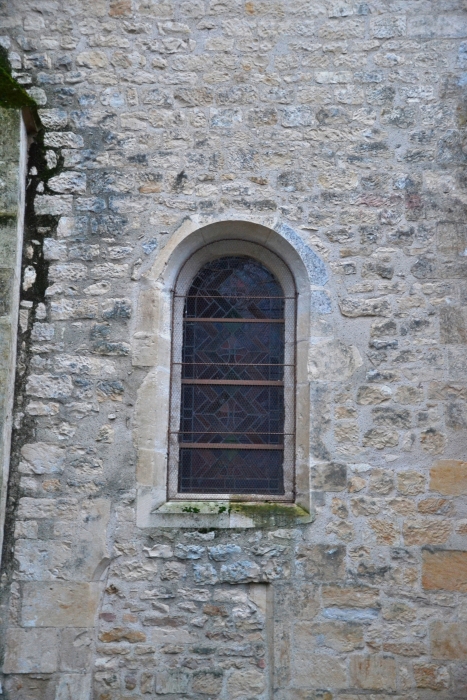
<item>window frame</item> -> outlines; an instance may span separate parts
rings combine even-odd
[[[172,295],[172,303],[170,385],[167,470],[167,494],[170,501],[230,501],[245,502],[258,501],[294,503],[296,494],[295,484],[296,426],[296,338],[297,316],[297,292],[293,275],[284,260],[265,246],[240,237],[210,243],[195,251],[181,267],[177,276]],[[179,464],[179,443],[177,437],[180,424],[181,396],[181,364],[185,298],[195,277],[204,266],[215,259],[240,255],[254,259],[271,271],[281,286],[284,294],[285,303],[284,310],[284,450],[283,454],[284,474],[284,493],[279,495],[248,493],[237,494],[227,493],[179,493],[178,488]]]

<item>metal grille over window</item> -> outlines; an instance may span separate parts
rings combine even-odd
[[[234,256],[217,259],[205,265],[197,275],[184,299],[182,350],[181,354],[180,421],[178,436],[171,435],[171,444],[178,443],[178,492],[189,494],[256,494],[281,496],[284,492],[284,442],[292,437],[284,432],[285,401],[284,396],[284,372],[293,373],[293,366],[285,364],[284,352],[285,342],[284,314],[286,298],[280,285],[272,273],[259,262],[248,257]]]

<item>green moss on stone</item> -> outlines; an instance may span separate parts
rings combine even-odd
[[[34,100],[11,75],[11,68],[6,51],[0,46],[0,107],[8,109],[20,109],[24,107],[36,108],[36,104]]]
[[[313,516],[301,507],[294,504],[288,505],[271,502],[245,503],[239,502],[232,502],[230,505],[230,512],[241,514],[252,519],[256,526],[287,527],[296,524],[311,522],[315,519]]]

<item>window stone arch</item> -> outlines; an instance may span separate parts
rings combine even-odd
[[[212,526],[223,527],[252,526],[258,523],[246,514],[217,501],[171,501],[168,494],[168,444],[170,405],[171,338],[173,317],[173,295],[181,270],[200,267],[204,259],[238,250],[238,240],[257,259],[276,268],[282,264],[291,276],[296,292],[296,369],[295,400],[296,411],[295,452],[295,499],[290,506],[294,516],[303,521],[313,519],[313,496],[310,481],[310,390],[308,366],[312,318],[330,313],[331,299],[325,288],[328,278],[326,267],[319,257],[291,227],[281,223],[273,229],[259,224],[243,221],[217,221],[200,227],[196,220],[187,219],[165,247],[157,254],[152,266],[141,279],[133,346],[133,366],[149,368],[139,391],[136,412],[134,434],[137,449],[138,523],[140,527],[171,526]]]

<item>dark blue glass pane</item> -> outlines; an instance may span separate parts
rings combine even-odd
[[[211,433],[234,434],[245,433],[282,434],[284,421],[283,387],[248,385],[201,385],[183,384],[182,389],[182,405],[180,429],[182,433]],[[208,441],[200,438],[200,442]]]
[[[211,449],[185,449],[181,448],[180,454],[179,489],[180,493],[206,493],[269,494],[280,495],[284,493],[283,482],[283,451],[259,450]]]
[[[205,365],[209,364],[213,366],[224,365],[251,365],[255,376],[250,378],[269,378],[282,379],[283,373],[284,351],[284,325],[280,323],[208,322],[195,322],[186,320],[184,331],[183,358],[184,368],[182,377],[190,377],[193,369],[192,365]],[[242,378],[249,379],[248,369],[244,367]],[[219,377],[213,375],[209,378],[230,378],[222,373]],[[274,372],[274,377],[270,377],[271,365],[275,365]]]
[[[284,309],[283,290],[271,272],[258,262],[241,256],[217,259],[203,268],[193,282],[187,296],[185,314],[187,318],[282,318]]]
[[[186,298],[182,358],[182,393],[181,397],[179,491],[186,493],[249,493],[279,495],[283,493],[284,395],[284,301],[282,288],[270,271],[258,262],[245,256],[216,259],[204,267],[196,277]]]

